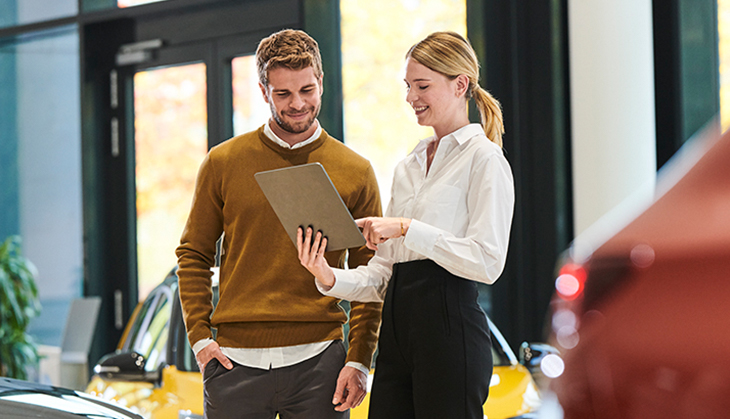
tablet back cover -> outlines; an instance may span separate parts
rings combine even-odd
[[[365,245],[365,240],[350,213],[320,162],[255,173],[255,178],[295,246],[298,226],[312,226],[314,231],[321,230],[328,239],[327,251],[332,251],[358,247]]]

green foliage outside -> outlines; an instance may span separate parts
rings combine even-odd
[[[38,365],[39,357],[36,345],[26,331],[31,319],[39,314],[41,309],[36,284],[36,270],[33,264],[21,255],[20,248],[20,237],[11,235],[0,247],[0,376],[22,379],[27,379],[27,369]]]

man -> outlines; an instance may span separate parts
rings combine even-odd
[[[349,340],[349,349],[345,355],[342,326],[348,319],[336,299],[322,296],[315,287],[312,276],[298,262],[297,251],[254,179],[257,172],[319,161],[325,167],[345,203],[355,218],[380,214],[380,198],[374,173],[370,163],[323,131],[317,120],[321,104],[323,72],[317,43],[303,31],[283,30],[261,40],[256,54],[261,91],[271,110],[271,119],[257,130],[233,138],[211,149],[200,168],[190,215],[177,250],[180,294],[188,336],[204,379],[205,416],[212,419],[236,417],[273,419],[278,412],[280,418],[347,418],[351,407],[357,406],[365,396],[367,375],[377,339],[381,308],[379,304],[351,304]],[[216,244],[222,233],[219,302],[212,317],[210,268],[214,263]],[[349,266],[366,264],[373,254],[364,247],[349,252]],[[332,264],[345,259],[343,252],[330,252],[327,256]],[[210,327],[218,330],[214,341]]]

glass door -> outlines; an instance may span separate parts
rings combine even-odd
[[[139,71],[134,75],[134,122],[136,213],[137,273],[140,301],[157,285],[176,264],[175,250],[187,218],[194,189],[197,170],[208,149],[206,81],[206,63],[198,62],[150,69]]]
[[[175,253],[190,210],[198,169],[209,148],[233,136],[253,130],[264,124],[270,114],[259,87],[254,53],[260,35],[222,39],[183,47],[163,48],[155,52],[154,59],[136,67],[133,77],[133,112],[134,160],[135,234],[138,299],[142,300],[175,266],[177,261]]]
[[[264,124],[271,114],[268,106],[264,100],[260,89],[256,64],[255,55],[251,54],[235,57],[231,61],[232,83],[233,98],[232,100],[233,106],[233,135],[239,135],[255,129]]]
[[[90,358],[90,364],[114,349],[135,306],[176,264],[175,253],[190,209],[195,179],[201,162],[209,149],[234,135],[234,118],[237,132],[245,131],[262,121],[254,115],[269,108],[256,106],[246,108],[246,97],[260,99],[252,58],[234,59],[253,55],[260,39],[279,29],[303,26],[303,9],[299,0],[268,0],[264,2],[237,2],[161,1],[124,10],[111,10],[81,25],[82,59],[82,131],[84,187],[84,295],[97,295],[103,298]],[[85,11],[108,9],[151,2],[147,0],[95,0],[81,2]]]

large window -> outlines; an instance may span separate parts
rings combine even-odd
[[[418,126],[412,109],[405,101],[405,89],[403,68],[405,54],[411,46],[431,33],[440,30],[451,30],[466,35],[466,0],[373,0],[369,1],[341,0],[341,16],[344,108],[344,139],[347,145],[370,160],[374,168],[380,186],[384,209],[388,206],[394,166],[409,153],[421,139],[432,135],[432,129]]]
[[[78,0],[0,0],[0,28],[35,23],[48,20],[74,16],[78,13]]]
[[[41,344],[60,345],[61,334],[72,299],[80,297],[82,293],[83,267],[81,173],[81,157],[79,63],[79,39],[76,26],[67,26],[50,31],[29,33],[14,39],[0,40],[0,176],[0,241],[8,235],[17,234],[21,235],[23,254],[35,264],[38,270],[37,283],[43,309],[39,317],[31,322],[30,332]]]

